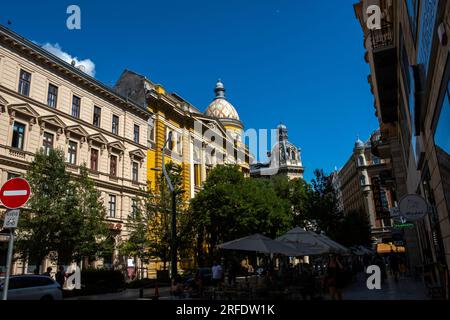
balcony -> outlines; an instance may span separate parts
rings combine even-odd
[[[372,50],[375,51],[379,50],[379,49],[383,50],[387,48],[395,46],[394,45],[394,41],[393,28],[392,24],[388,23],[386,23],[380,28],[382,29],[375,29],[370,31],[372,46]]]
[[[397,94],[398,90],[397,79],[397,63],[398,65],[397,52],[394,37],[393,26],[390,24],[384,24],[380,30],[370,30],[370,42],[372,54],[373,68],[373,76],[374,84],[377,88],[376,92],[379,104],[380,114],[382,121],[386,123],[394,122],[398,120],[397,111]]]
[[[389,143],[383,140],[382,136],[380,131],[378,131],[372,135],[370,139],[371,145],[371,153],[375,156],[382,159],[385,159],[390,157],[390,148]]]
[[[23,160],[26,160],[26,156],[27,154],[23,150],[12,148],[10,148],[9,151],[9,156]]]

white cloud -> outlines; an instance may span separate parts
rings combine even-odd
[[[93,77],[95,77],[95,63],[89,59],[79,60],[78,57],[74,57],[68,53],[63,51],[61,47],[58,43],[54,44],[49,43],[45,43],[42,48],[61,59],[70,64],[74,61],[75,62],[75,66],[79,68],[80,70]]]

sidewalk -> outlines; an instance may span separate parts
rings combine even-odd
[[[139,295],[139,289],[127,289],[121,292],[93,295],[83,296],[67,298],[64,300],[140,300]],[[170,298],[170,287],[160,287],[159,290],[161,300],[166,300]],[[144,300],[149,300],[154,294],[154,288],[144,290]]]
[[[359,274],[355,283],[343,290],[343,300],[431,300],[427,295],[427,291],[425,286],[421,281],[417,281],[411,278],[405,277],[400,278],[398,283],[395,283],[394,279],[389,275],[385,282],[382,285],[382,290],[369,290],[366,285],[366,278],[364,274]]]

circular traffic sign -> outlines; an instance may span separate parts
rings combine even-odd
[[[415,194],[410,194],[402,198],[399,204],[399,210],[401,215],[409,221],[417,221],[423,219],[429,211],[429,206],[425,199],[419,195]]]
[[[7,181],[3,186],[0,191],[0,200],[6,208],[12,209],[16,209],[21,207],[26,204],[30,196],[30,185],[25,179],[21,178],[14,178]]]

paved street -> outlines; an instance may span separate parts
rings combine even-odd
[[[420,281],[416,281],[411,278],[402,277],[397,284],[390,276],[382,286],[382,290],[368,290],[366,284],[366,280],[364,274],[359,274],[356,282],[348,287],[343,292],[343,300],[429,300],[425,286]],[[68,298],[65,300],[139,300],[139,289],[129,289],[122,292],[87,296]],[[168,287],[163,287],[159,289],[160,296],[160,300],[167,300],[171,299],[169,292],[170,288]],[[154,294],[154,289],[145,289],[144,294],[144,299],[146,300],[151,298]],[[324,299],[330,300],[327,295]]]
[[[66,300],[139,300],[139,289],[128,289],[120,292],[104,294],[84,296],[68,298]],[[166,300],[170,298],[170,287],[164,287],[160,288],[159,287],[160,297],[161,300]],[[154,289],[144,289],[144,299],[150,299],[154,294]]]
[[[429,300],[426,289],[421,281],[415,281],[415,279],[403,277],[396,284],[393,278],[389,276],[385,283],[382,286],[382,290],[369,290],[366,285],[364,274],[360,274],[358,277],[357,282],[347,288],[343,292],[343,299],[346,300]]]

